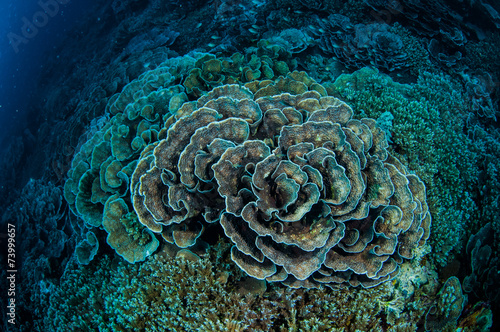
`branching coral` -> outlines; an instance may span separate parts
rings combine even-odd
[[[140,264],[129,264],[103,256],[95,263],[85,266],[78,266],[72,261],[58,286],[51,295],[48,313],[45,318],[45,330],[79,330],[126,331],[136,330],[157,331],[272,331],[381,331],[388,323],[385,318],[384,309],[380,304],[400,295],[395,282],[368,289],[354,288],[331,290],[323,287],[309,290],[288,288],[275,283],[263,288],[256,287],[255,279],[246,277],[234,264],[230,264],[230,250],[228,245],[214,245],[201,258],[187,259],[180,255],[180,251],[172,258],[170,245],[166,244],[159,252]],[[412,310],[402,310],[400,319],[390,322],[393,331],[416,330],[418,321],[423,318],[429,306],[421,301],[412,301],[409,294],[405,302]],[[422,268],[411,269],[411,275],[427,274]],[[436,292],[436,285],[426,284],[431,292]],[[227,271],[219,271],[224,265]]]
[[[154,232],[161,233],[164,239],[181,247],[194,243],[206,223],[220,222],[226,234],[234,244],[230,256],[243,271],[256,278],[282,282],[293,287],[317,287],[319,283],[361,285],[369,288],[390,279],[398,273],[398,264],[414,257],[416,248],[423,245],[429,236],[430,216],[425,198],[424,183],[387,152],[388,145],[384,133],[372,119],[353,120],[351,108],[338,99],[326,96],[326,91],[304,73],[295,72],[276,81],[251,82],[245,86],[232,84],[216,88],[194,102],[185,103],[167,124],[174,123],[167,131],[166,138],[153,145],[143,154],[131,179],[132,203],[141,223]]]
[[[339,76],[334,83],[324,83],[329,94],[349,102],[361,115],[376,118],[388,110],[394,117],[392,132],[392,152],[421,177],[426,184],[429,207],[434,220],[431,240],[432,256],[438,263],[444,265],[452,257],[449,253],[460,244],[460,240],[468,226],[481,222],[477,219],[478,207],[475,202],[477,193],[480,166],[485,155],[479,152],[479,148],[483,143],[470,140],[463,131],[468,116],[462,91],[449,77],[434,75],[430,73],[423,73],[415,84],[408,85],[395,82],[388,76],[369,68],[364,68],[352,74]],[[489,208],[484,208],[485,212],[494,211]],[[487,194],[482,200],[489,199]]]

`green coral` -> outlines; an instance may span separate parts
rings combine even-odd
[[[107,243],[121,256],[128,262],[133,263],[143,260],[157,249],[159,242],[153,233],[144,227],[138,222],[136,214],[129,211],[126,201],[116,195],[112,195],[105,203],[104,213],[102,225],[108,234],[107,239]]]
[[[198,59],[183,82],[183,85],[188,93],[198,97],[217,86],[226,84],[245,83],[260,79],[266,79],[273,80],[281,75],[285,75],[292,69],[296,68],[296,61],[291,60],[291,55],[287,56],[282,56],[281,48],[273,48],[266,43],[267,42],[263,40],[258,43],[259,47],[255,50],[245,56],[240,53],[235,53],[231,56],[226,58],[218,58],[214,55],[210,54],[206,54]]]
[[[390,112],[394,117],[392,131],[392,152],[425,182],[430,210],[433,217],[431,244],[433,248],[432,256],[437,263],[444,265],[452,256],[448,254],[454,249],[458,249],[466,228],[480,222],[477,218],[478,210],[474,200],[475,193],[473,188],[477,187],[479,171],[477,144],[467,136],[464,130],[468,115],[463,102],[464,98],[461,88],[448,77],[424,72],[415,84],[399,84],[386,75],[380,74],[376,69],[364,68],[350,75],[342,74],[332,83],[323,83],[329,94],[351,103],[355,111],[355,117],[365,117],[378,118],[383,112]]]
[[[456,322],[460,315],[464,307],[467,298],[462,294],[462,290],[460,282],[457,277],[450,277],[445,283],[438,293],[437,295],[436,302],[429,310],[425,318],[425,328],[429,331],[442,331],[447,326],[451,327],[450,330],[456,325]]]
[[[130,204],[129,191],[130,178],[136,166],[137,159],[146,146],[158,140],[165,116],[172,115],[187,99],[184,87],[173,82],[179,77],[186,73],[186,68],[194,65],[195,59],[190,57],[179,59],[170,59],[157,68],[147,72],[124,87],[123,91],[110,99],[106,107],[107,115],[93,127],[89,129],[89,137],[75,156],[65,184],[64,195],[74,213],[83,219],[88,227],[103,227],[108,233],[107,241],[116,251],[128,261],[133,262],[142,260],[157,248],[159,242],[143,227],[137,223],[132,227],[127,226],[133,218],[123,219],[122,215],[129,213],[127,204]],[[117,210],[118,205],[123,208]]]
[[[77,216],[81,217],[89,228],[104,226],[108,234],[107,243],[129,262],[141,261],[155,250],[158,244],[153,235],[148,233],[145,228],[136,222],[136,216],[132,209],[128,210],[132,206],[129,193],[130,179],[140,155],[145,149],[164,137],[169,126],[175,118],[170,116],[176,114],[183,104],[204,94],[216,86],[229,83],[244,83],[260,78],[274,79],[289,72],[290,66],[279,58],[279,54],[259,54],[260,47],[245,56],[237,52],[230,57],[217,57],[211,54],[195,53],[181,57],[166,60],[155,69],[146,72],[125,86],[121,92],[111,97],[106,106],[106,115],[94,122],[87,132],[87,141],[82,144],[73,159],[64,188],[64,195],[72,210]],[[115,215],[117,206],[121,206],[119,215]],[[169,117],[172,121],[166,121]]]
[[[86,234],[86,238],[82,241],[76,246],[75,251],[76,256],[79,263],[85,265],[89,264],[97,253],[99,247],[99,243],[96,236],[94,232],[88,231]]]
[[[60,284],[50,298],[51,305],[45,321],[49,330],[75,330],[126,331],[134,330],[197,331],[329,331],[382,330],[387,324],[383,304],[404,296],[405,303],[413,310],[402,309],[399,318],[391,322],[391,331],[396,331],[404,327],[415,329],[418,322],[429,308],[428,304],[411,300],[412,293],[405,292],[399,285],[405,283],[401,277],[396,278],[394,283],[385,283],[379,287],[369,289],[357,288],[340,288],[332,290],[324,287],[309,290],[289,288],[275,284],[262,287],[263,283],[247,277],[230,261],[229,245],[218,243],[200,258],[192,254],[176,253],[171,245],[167,244],[157,253],[141,264],[128,264],[103,256],[96,264],[80,266],[70,262]],[[435,285],[427,281],[427,294],[437,291]],[[418,275],[426,275],[425,269],[411,270]]]

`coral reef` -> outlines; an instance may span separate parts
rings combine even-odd
[[[383,23],[353,24],[348,17],[338,14],[332,14],[326,19],[319,20],[320,27],[312,30],[318,37],[318,44],[321,50],[327,55],[334,55],[347,66],[351,68],[358,69],[369,65],[386,70],[391,71],[402,68],[410,64],[407,60],[407,54],[404,52],[402,39],[398,35],[391,32],[388,24]]]
[[[390,324],[390,331],[407,330],[416,330],[429,307],[438,286],[434,279],[426,277],[430,271],[417,265],[410,267],[405,262],[402,268],[404,272],[391,283],[368,289],[360,288],[350,288],[333,290],[323,287],[308,290],[288,288],[275,283],[266,286],[254,279],[246,277],[231,261],[230,246],[218,243],[199,258],[193,254],[183,255],[173,245],[165,244],[159,252],[140,264],[129,264],[105,256],[95,264],[79,267],[73,260],[50,298],[51,305],[45,318],[46,328],[53,330],[80,330],[125,331],[131,330],[202,331],[356,331],[383,330]],[[398,308],[398,317],[388,318],[391,308]],[[406,285],[416,285],[412,292]]]
[[[469,260],[471,269],[470,274],[465,277],[463,281],[463,288],[465,293],[473,295],[476,298],[487,298],[495,307],[500,295],[500,290],[497,288],[500,283],[500,262],[497,251],[494,245],[494,237],[495,233],[492,228],[492,223],[489,223],[480,229],[478,233],[471,236],[467,243],[465,254]]]
[[[190,56],[168,59],[156,68],[145,73],[124,87],[122,92],[111,97],[106,106],[106,115],[94,121],[81,141],[73,158],[64,189],[64,195],[72,211],[84,220],[87,227],[98,228],[102,226],[108,235],[107,243],[130,262],[142,260],[156,249],[158,243],[154,235],[137,222],[129,194],[130,178],[137,164],[137,160],[142,152],[147,150],[146,146],[155,142],[164,137],[166,130],[161,128],[170,115],[180,111],[182,105],[191,97],[198,97],[215,86],[229,82],[246,82],[264,74],[266,79],[275,79],[280,73],[289,71],[288,65],[280,60],[274,60],[265,55],[259,56],[254,53],[248,59],[237,53],[228,58],[216,58],[210,54],[194,53]],[[185,77],[182,84],[175,84]]]
[[[248,60],[238,54],[224,60],[197,53],[186,57],[170,59],[127,85],[121,93],[111,97],[106,108],[110,118],[102,118],[89,133],[88,138],[74,157],[64,193],[73,211],[83,219],[88,227],[103,227],[107,234],[107,243],[129,262],[142,261],[159,246],[155,233],[183,248],[192,246],[207,227],[220,220],[226,234],[234,243],[232,258],[248,274],[257,278],[283,282],[294,287],[317,287],[318,283],[362,285],[369,288],[394,277],[404,259],[412,259],[417,248],[429,238],[430,220],[423,183],[387,151],[385,134],[372,119],[353,120],[351,108],[337,99],[326,96],[327,90],[301,71],[275,78],[273,67],[288,71],[286,64],[265,55],[251,56]],[[265,81],[256,81],[247,76],[254,62],[268,67]],[[187,73],[183,86],[173,83]],[[189,96],[200,97],[188,103]],[[246,82],[244,86],[229,83]]]
[[[481,220],[478,215],[477,192],[472,189],[477,187],[482,162],[478,158],[480,146],[477,141],[469,138],[463,129],[466,125],[469,114],[465,104],[463,90],[448,77],[438,76],[428,73],[423,73],[415,84],[400,84],[393,81],[389,76],[381,74],[373,69],[365,68],[350,75],[341,75],[332,83],[324,83],[328,93],[351,104],[354,110],[362,116],[377,118],[385,112],[390,112],[394,118],[392,129],[392,152],[420,176],[426,184],[429,207],[433,219],[431,245],[433,249],[432,255],[439,265],[445,265],[452,256],[453,249],[458,249],[468,227],[481,224]]]
[[[425,317],[425,329],[429,331],[442,331],[445,325],[454,326],[464,307],[466,300],[466,296],[463,296],[460,281],[455,277],[450,277],[441,288],[437,295],[437,301],[429,310]]]
[[[497,2],[481,1],[465,1],[456,3],[451,1],[407,1],[403,3],[398,1],[378,0],[368,0],[364,2],[372,9],[371,14],[376,19],[391,25],[397,22],[417,35],[422,36],[429,42],[428,49],[436,63],[445,68],[455,66],[459,68],[463,67],[464,59],[467,55],[468,43],[481,41],[488,37],[489,31],[495,31],[500,24],[500,7]]]
[[[164,66],[148,72],[126,86],[121,93],[113,96],[107,104],[107,111],[111,119],[104,118],[95,124],[95,128],[90,131],[88,141],[81,145],[80,150],[74,156],[68,179],[65,184],[64,195],[74,213],[83,218],[88,227],[104,227],[108,234],[107,242],[129,261],[142,260],[157,247],[157,242],[153,234],[149,234],[148,242],[146,232],[132,222],[134,218],[128,216],[128,207],[122,198],[128,194],[129,179],[136,165],[136,160],[144,147],[158,139],[159,122],[163,115],[174,111],[186,97],[183,86],[171,84],[179,72],[184,72],[183,66],[192,66],[194,58],[186,57],[182,61],[174,60],[166,62]],[[124,243],[128,237],[133,238],[134,245]],[[137,252],[144,251],[143,255]]]
[[[67,214],[67,205],[62,196],[62,188],[54,185],[52,182],[40,179],[36,180],[31,179],[22,190],[16,201],[3,210],[0,220],[0,226],[3,230],[7,230],[7,223],[15,226],[15,235],[14,258],[10,257],[9,263],[15,263],[15,267],[4,268],[0,275],[3,280],[7,280],[7,276],[13,276],[6,270],[18,270],[15,275],[17,283],[15,289],[16,317],[34,317],[31,319],[19,320],[18,325],[20,331],[35,331],[35,326],[45,314],[48,298],[54,290],[54,285],[64,272],[69,257],[73,255],[78,238],[78,234],[72,226],[74,217]],[[7,256],[2,253],[5,263],[7,264]],[[7,317],[5,310],[3,307],[1,312]],[[7,287],[3,288],[7,297]]]
[[[500,251],[500,132],[498,128],[500,45],[499,1],[282,0],[150,0],[102,0],[66,36],[63,47],[54,47],[41,73],[30,106],[28,125],[0,142],[1,224],[14,223],[18,230],[19,280],[16,296],[18,326],[21,331],[97,330],[248,331],[473,331],[498,330],[498,259]]]
[[[205,224],[220,221],[225,233],[235,245],[232,249],[232,258],[249,276],[270,281],[281,281],[293,287],[316,287],[318,283],[362,285],[369,288],[394,277],[403,259],[412,259],[418,247],[424,245],[429,235],[431,220],[426,201],[424,184],[386,151],[388,145],[384,133],[372,119],[352,120],[352,109],[340,100],[326,96],[324,89],[303,73],[293,72],[286,78],[281,77],[274,82],[251,82],[244,87],[234,84],[217,87],[196,101],[185,103],[167,123],[175,123],[167,129],[166,138],[150,146],[139,161],[130,182],[133,205],[140,222],[153,232],[161,233],[164,239],[181,247],[190,246],[204,229]],[[308,91],[308,85],[321,91]]]

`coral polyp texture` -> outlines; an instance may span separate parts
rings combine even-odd
[[[322,284],[373,287],[394,277],[405,259],[412,259],[428,239],[431,221],[423,182],[390,153],[384,131],[378,127],[375,120],[367,118],[356,120],[350,107],[339,99],[326,95],[326,90],[302,72],[294,72],[275,80],[255,81],[244,84],[228,84],[216,87],[196,100],[184,103],[166,122],[157,137],[165,137],[145,147],[130,178],[131,201],[139,222],[171,243],[183,248],[193,246],[206,228],[219,223],[232,243],[231,258],[247,274],[260,280],[279,281],[291,287],[313,288]]]

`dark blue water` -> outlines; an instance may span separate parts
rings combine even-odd
[[[1,125],[0,136],[2,140],[8,136],[21,134],[26,127],[36,127],[37,123],[31,123],[27,117],[29,113],[28,107],[30,100],[36,91],[41,72],[48,59],[49,52],[59,45],[68,36],[68,32],[81,20],[87,16],[89,11],[98,1],[67,0],[58,2],[54,1],[41,1],[30,0],[26,1],[12,2],[1,1],[0,38],[0,121]]]

